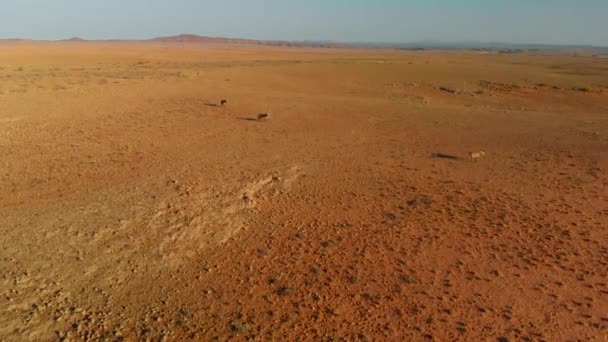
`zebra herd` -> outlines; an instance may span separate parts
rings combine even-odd
[[[269,112],[262,112],[257,115],[257,121],[265,121],[269,119],[270,117],[270,116]],[[220,104],[221,107],[224,107],[227,103],[228,105],[228,100],[224,99],[221,99]]]

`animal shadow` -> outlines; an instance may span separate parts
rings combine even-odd
[[[255,118],[247,118],[241,117],[236,119],[239,119],[237,120],[252,121],[259,121]]]
[[[460,158],[457,156],[440,153],[433,153],[432,156],[434,158],[440,158],[445,159],[456,160]]]

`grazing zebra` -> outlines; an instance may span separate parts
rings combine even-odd
[[[259,121],[263,120],[267,120],[270,116],[270,114],[266,112],[267,113],[262,113],[258,114],[257,119]]]

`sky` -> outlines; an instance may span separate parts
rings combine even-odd
[[[64,39],[74,37],[89,39],[139,39],[188,33],[208,36],[237,38],[358,42],[382,42],[403,43],[429,41],[449,43],[454,42],[489,42],[567,44],[608,46],[608,0],[297,0],[51,0],[0,0],[0,38]]]

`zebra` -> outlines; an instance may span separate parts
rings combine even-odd
[[[266,112],[264,113],[262,113],[258,114],[257,119],[259,121],[263,120],[267,120],[270,116],[270,114]]]

